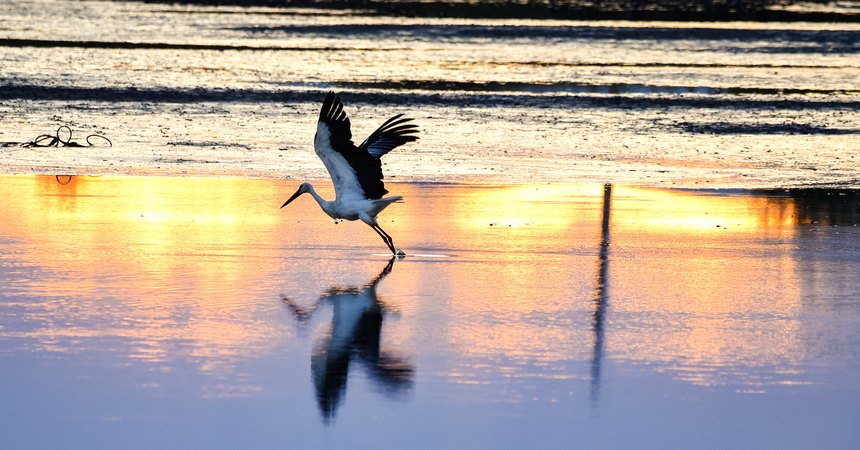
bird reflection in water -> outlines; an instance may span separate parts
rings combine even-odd
[[[381,348],[381,333],[384,316],[388,309],[377,297],[376,287],[393,269],[395,258],[392,258],[378,275],[363,287],[332,287],[310,308],[303,308],[288,297],[281,295],[284,304],[300,323],[308,321],[323,304],[330,304],[333,308],[331,327],[328,335],[315,347],[311,357],[311,370],[319,407],[325,422],[330,423],[334,418],[345,394],[350,366],[358,362],[367,372],[371,380],[380,387],[382,392],[393,397],[410,391],[414,383],[414,367],[409,359]]]

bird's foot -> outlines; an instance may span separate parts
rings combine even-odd
[[[394,256],[401,259],[406,256],[406,253],[403,251],[399,249],[394,253]]]

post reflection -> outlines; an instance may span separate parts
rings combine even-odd
[[[320,297],[312,307],[304,308],[287,296],[281,295],[283,303],[300,324],[310,319],[321,306],[329,304],[334,308],[329,332],[314,349],[311,356],[311,371],[319,408],[325,423],[331,423],[335,417],[345,395],[350,366],[355,362],[365,369],[369,378],[387,395],[396,396],[410,391],[414,383],[414,367],[408,358],[389,350],[383,349],[381,345],[381,333],[384,316],[388,309],[378,297],[376,290],[379,283],[392,272],[395,258],[391,258],[379,274],[363,287],[332,287]]]
[[[604,351],[604,328],[608,299],[608,259],[610,240],[610,221],[612,184],[604,184],[603,194],[601,226],[601,238],[597,270],[596,283],[594,295],[594,310],[592,320],[592,328],[594,336],[591,366],[591,378],[590,395],[593,406],[597,403],[600,385],[601,364]]]

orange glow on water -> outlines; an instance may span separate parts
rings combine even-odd
[[[728,195],[716,195],[704,193],[623,187],[618,187],[615,191],[616,198],[628,198],[632,201],[646,203],[649,208],[638,208],[635,213],[621,212],[616,215],[620,218],[614,224],[618,227],[633,228],[645,231],[654,229],[673,230],[678,233],[709,232],[723,231],[727,229],[744,232],[758,232],[770,228],[778,229],[797,223],[791,212],[794,205],[792,199],[778,199],[748,196]]]
[[[560,361],[598,358],[595,311],[605,301],[605,351],[616,358],[660,364],[679,378],[706,385],[730,378],[718,368],[796,361],[805,357],[801,323],[792,319],[802,307],[802,285],[791,248],[796,228],[792,199],[614,187],[607,230],[602,230],[603,186],[597,185],[493,187],[390,185],[393,194],[404,195],[407,202],[392,206],[379,218],[399,247],[429,256],[406,257],[381,286],[380,297],[406,318],[386,324],[389,342],[403,348],[427,325],[439,329],[439,338],[459,356],[494,361],[535,361],[549,370]],[[165,371],[179,358],[195,361],[202,372],[223,373],[242,358],[272,351],[276,336],[290,336],[293,328],[276,326],[271,319],[283,312],[277,296],[284,291],[306,303],[335,286],[362,286],[385,259],[362,256],[385,252],[381,241],[362,223],[333,224],[307,195],[283,210],[277,209],[296,183],[240,179],[170,178],[6,177],[0,188],[5,199],[0,236],[20,248],[14,257],[43,274],[15,287],[21,294],[43,299],[25,308],[25,315],[54,317],[54,321],[29,331],[0,331],[35,340],[43,350],[73,352],[82,340],[103,335],[129,338],[128,358],[162,365]],[[470,364],[449,367],[463,383],[470,383],[483,368]],[[603,232],[608,230],[609,246],[605,257],[600,252]],[[419,312],[442,321],[425,324]],[[322,195],[330,196],[328,184],[319,182]],[[511,367],[510,377],[529,376]],[[556,374],[562,377],[588,377],[584,374]]]
[[[602,186],[584,186],[523,186],[486,188],[455,194],[463,197],[432,207],[435,211],[448,209],[450,218],[439,231],[482,253],[464,256],[484,262],[493,269],[435,272],[435,287],[451,299],[450,314],[455,317],[493,317],[485,322],[452,320],[446,333],[455,347],[468,354],[497,359],[537,358],[546,362],[590,357],[593,327],[577,323],[577,317],[593,315],[600,265],[608,264],[609,315],[644,315],[656,318],[645,328],[622,328],[609,334],[606,346],[626,360],[668,363],[681,378],[704,385],[726,377],[713,368],[740,363],[763,366],[779,359],[797,361],[803,357],[800,323],[790,320],[801,308],[801,291],[789,242],[794,238],[796,220],[791,199],[616,187],[612,196],[609,260],[602,262],[598,254],[601,240]],[[777,256],[761,254],[763,242],[786,241],[786,245],[776,246]],[[747,317],[757,315],[775,318],[750,329]],[[547,319],[560,327],[546,327]]]
[[[31,279],[23,289],[30,295],[39,295],[47,300],[32,305],[32,315],[55,314],[70,322],[96,320],[98,327],[64,326],[63,321],[25,334],[56,351],[76,352],[76,346],[49,344],[64,339],[77,340],[88,337],[111,336],[130,339],[129,358],[146,360],[156,364],[168,364],[179,356],[198,361],[203,372],[231,364],[248,351],[268,348],[267,338],[284,331],[254,327],[261,322],[248,310],[244,294],[255,290],[255,282],[265,274],[259,272],[253,257],[266,256],[249,251],[247,243],[274,239],[276,222],[268,184],[251,180],[209,179],[50,177],[5,177],[3,185],[5,217],[0,233],[26,249],[18,255],[26,266],[39,267],[43,277]]]

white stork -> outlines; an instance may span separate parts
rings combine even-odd
[[[281,207],[282,208],[304,193],[310,193],[325,213],[333,219],[360,220],[373,228],[381,237],[394,255],[404,255],[402,251],[396,250],[392,239],[379,225],[376,218],[379,213],[393,202],[403,201],[401,196],[382,197],[389,192],[384,188],[381,157],[400,145],[417,140],[418,125],[409,123],[412,118],[402,118],[403,114],[395,115],[386,121],[356,148],[351,139],[350,122],[337,95],[330,91],[325,98],[321,109],[314,141],[314,150],[326,167],[334,185],[336,197],[334,201],[327,201],[318,195],[311,183],[302,183],[298,189]]]
[[[350,368],[359,363],[366,369],[370,379],[389,394],[398,394],[409,390],[414,383],[414,368],[409,359],[383,347],[381,332],[384,318],[390,309],[378,297],[376,287],[392,270],[396,258],[392,257],[382,271],[369,283],[361,287],[333,287],[323,294],[312,308],[304,308],[285,295],[280,295],[284,304],[300,323],[307,323],[325,303],[333,306],[330,331],[320,345],[315,347],[311,356],[311,370],[319,407],[327,423],[331,421],[344,398]]]

